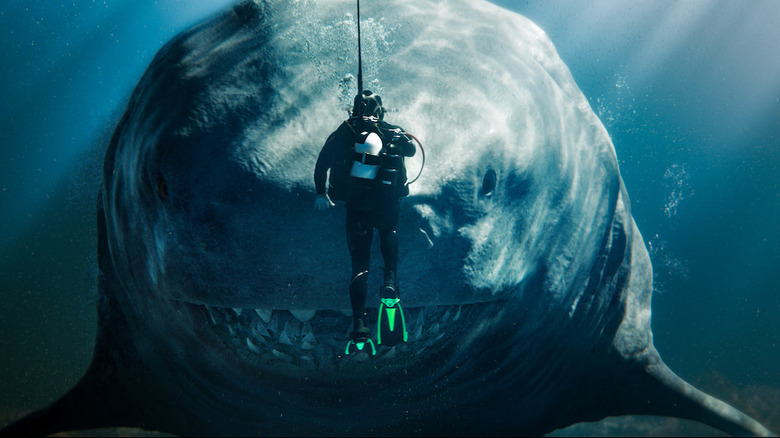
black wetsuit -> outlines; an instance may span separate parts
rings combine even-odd
[[[402,158],[415,155],[416,149],[412,140],[397,127],[380,120],[376,123],[368,123],[361,119],[353,118],[343,123],[328,138],[319,155],[315,168],[314,177],[317,195],[326,195],[326,173],[330,169],[330,186],[327,192],[332,200],[344,200],[346,204],[346,237],[351,259],[352,272],[349,289],[355,325],[358,330],[358,319],[363,319],[367,294],[370,251],[374,227],[379,232],[381,250],[385,265],[385,282],[392,281],[394,288],[398,259],[398,241],[396,230],[399,216],[400,198],[409,194]],[[355,143],[363,140],[360,134],[367,131],[376,132],[381,139],[384,149],[400,156],[401,164],[395,184],[387,185],[375,180],[367,181],[348,176],[355,158],[353,148]]]

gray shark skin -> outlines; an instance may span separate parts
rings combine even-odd
[[[108,147],[97,214],[99,237],[99,331],[92,365],[80,383],[57,403],[8,427],[3,434],[45,434],[66,430],[127,426],[187,435],[327,434],[348,435],[539,435],[580,422],[627,414],[674,416],[695,420],[736,435],[767,435],[771,432],[734,408],[693,388],[666,367],[653,345],[650,325],[653,270],[641,236],[634,222],[611,140],[543,31],[524,18],[485,2],[464,0],[365,2],[362,32],[366,88],[379,92],[392,111],[386,118],[422,139],[428,153],[424,171],[401,206],[399,281],[410,332],[410,342],[393,348],[379,347],[377,357],[343,355],[351,322],[348,299],[349,261],[344,236],[344,208],[314,211],[313,169],[320,146],[341,121],[355,91],[356,29],[352,1],[268,1],[243,2],[179,35],[160,50],[138,84]],[[377,307],[381,257],[374,253],[369,306]],[[419,157],[408,160],[410,177],[419,169]]]

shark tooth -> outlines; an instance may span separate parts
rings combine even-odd
[[[265,326],[262,322],[258,321],[256,321],[256,322],[252,327],[252,334],[256,337],[254,338],[265,337],[270,337],[270,335],[267,330]]]
[[[396,347],[391,347],[389,351],[382,356],[383,358],[390,359],[394,358],[396,355]]]
[[[210,307],[206,306],[204,306],[209,317],[213,325],[217,325],[217,323],[213,315],[212,309]]]
[[[420,307],[420,312],[417,318],[415,325],[414,335],[413,336],[415,340],[421,339],[424,325],[425,313],[425,309]]]
[[[254,310],[257,315],[267,324],[270,322],[272,314],[272,309],[263,309],[255,308]]]
[[[269,332],[274,334],[278,333],[279,329],[279,322],[277,314],[272,312],[269,320],[267,323],[267,328]]]
[[[313,333],[314,332],[309,332],[303,337],[302,342],[312,344],[316,343],[316,339]]]
[[[309,309],[305,310],[297,309],[295,310],[290,310],[290,313],[297,319],[302,322],[305,322],[312,318],[316,314],[316,310]]]
[[[416,340],[420,340],[422,335],[422,325],[417,325],[419,326],[416,326],[415,330],[412,335],[412,339],[416,341]]]
[[[243,309],[234,307],[231,309],[240,317],[242,313]]]
[[[452,313],[451,308],[452,307],[447,307],[445,312],[443,316],[441,317],[440,321],[445,322],[449,319]]]
[[[260,353],[260,351],[258,347],[251,341],[249,337],[246,338],[246,343],[248,348],[255,353]]]
[[[292,357],[285,353],[275,349],[274,348],[271,352],[276,358],[286,360],[284,361],[289,361],[293,358]]]
[[[285,326],[285,327],[279,336],[279,343],[287,345],[294,345],[289,335],[288,336],[287,326]]]

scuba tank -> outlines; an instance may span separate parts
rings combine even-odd
[[[383,145],[381,139],[377,133],[373,132],[364,132],[360,134],[366,136],[362,143],[354,143],[353,149],[354,159],[350,172],[350,176],[360,179],[367,180],[375,180],[379,172],[382,162],[380,155],[383,150]]]
[[[397,143],[401,141],[402,133],[398,130],[393,130],[393,136],[386,148],[383,149],[380,156],[380,164],[379,181],[380,185],[390,188],[394,188],[406,183],[405,167],[404,158]]]
[[[394,190],[400,188],[406,184],[406,174],[402,142],[409,141],[401,130],[396,128],[386,129],[372,124],[368,126],[364,124],[363,129],[355,130],[353,125],[353,130],[357,135],[357,139],[353,145],[352,155],[353,159],[350,170],[350,174],[352,182],[363,186],[372,186],[382,190]]]

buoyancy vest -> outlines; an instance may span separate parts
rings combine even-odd
[[[362,187],[369,187],[380,193],[402,197],[408,195],[405,165],[401,142],[406,140],[401,129],[385,123],[373,123],[362,121],[358,124],[349,124],[356,136],[356,140],[353,147],[353,162],[350,174],[353,184]]]
[[[402,197],[409,194],[405,167],[403,142],[410,141],[401,129],[383,122],[373,122],[355,118],[345,121],[352,138],[348,159],[344,161],[337,160],[331,172],[329,195],[335,200],[345,200],[370,190],[394,197]]]

